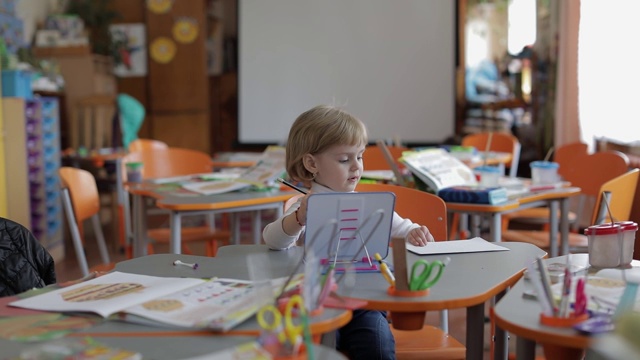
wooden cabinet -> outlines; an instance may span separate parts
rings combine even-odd
[[[118,90],[136,97],[146,108],[147,116],[139,135],[164,141],[171,146],[195,149],[209,153],[212,151],[211,140],[209,81],[207,70],[206,42],[207,0],[172,1],[170,11],[163,13],[151,11],[144,0],[113,0],[113,7],[124,16],[119,21],[126,23],[145,23],[147,32],[148,74],[143,78],[118,78]],[[179,35],[181,25],[186,25],[191,33]]]
[[[147,9],[146,18],[149,53],[149,70],[148,79],[149,99],[147,108],[152,122],[151,131],[153,138],[166,142],[171,146],[186,147],[210,153],[210,125],[208,99],[208,80],[206,64],[205,32],[206,18],[206,2],[202,0],[174,1],[170,12],[160,14]],[[175,48],[175,53],[164,61],[154,53],[160,40]],[[179,36],[181,24],[188,29],[184,36]]]

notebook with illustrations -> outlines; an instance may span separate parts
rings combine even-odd
[[[305,233],[305,253],[312,251],[322,262],[327,263],[336,262],[336,270],[340,270],[338,264],[352,264],[357,271],[377,270],[374,261],[374,254],[378,253],[385,259],[388,253],[395,200],[395,195],[390,192],[354,192],[352,193],[325,193],[311,194],[308,199],[307,210],[307,221]]]

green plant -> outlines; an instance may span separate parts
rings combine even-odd
[[[120,18],[120,14],[111,8],[111,0],[69,0],[65,13],[70,14],[74,14],[80,17],[84,22],[86,27],[89,31],[89,37],[93,53],[107,55],[111,55],[112,51],[112,46],[109,28],[113,21]]]

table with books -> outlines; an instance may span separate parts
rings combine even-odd
[[[50,329],[48,338],[44,335],[36,340],[51,340],[62,335],[80,341],[91,339],[84,346],[99,344],[111,348],[120,348],[144,355],[144,358],[173,359],[208,356],[217,351],[257,351],[246,347],[256,343],[257,337],[264,334],[263,325],[255,316],[264,303],[283,290],[291,269],[274,266],[273,277],[259,287],[240,269],[247,269],[246,257],[226,259],[172,254],[157,254],[138,258],[117,264],[115,271],[84,281],[77,282],[64,287],[58,286],[6,299],[2,304],[0,319],[4,324],[0,339],[4,355],[17,355],[34,345],[16,337],[21,333],[33,338],[44,329]],[[312,348],[321,358],[344,359],[342,355],[329,348],[317,344],[322,334],[333,331],[351,321],[351,310],[343,308],[325,308],[320,312],[312,313],[307,320],[293,320],[305,326],[303,349]],[[57,345],[67,348],[79,346],[77,344],[64,343]],[[46,316],[47,319],[27,320],[29,316]],[[67,334],[61,331],[72,324],[76,324]],[[141,357],[122,357],[126,359],[137,359]],[[80,317],[76,314],[89,315]]]
[[[261,239],[261,219],[257,212],[270,209],[275,211],[277,217],[281,215],[284,202],[294,194],[292,191],[280,191],[280,185],[274,186],[276,178],[284,173],[284,149],[280,147],[269,147],[262,155],[261,160],[254,166],[237,173],[217,172],[206,174],[196,174],[171,178],[149,179],[141,183],[127,183],[127,192],[133,196],[133,240],[134,256],[144,255],[146,251],[145,237],[146,231],[146,205],[145,198],[152,198],[156,207],[169,211],[171,232],[170,251],[177,254],[181,252],[181,220],[183,216],[220,212],[237,214],[246,211],[251,211],[254,243],[259,243]],[[232,231],[235,243],[239,243],[240,221],[235,221]]]
[[[267,189],[256,191],[237,191],[220,194],[206,195],[185,192],[181,189],[167,190],[165,185],[147,184],[139,184],[129,187],[128,191],[133,197],[133,208],[134,256],[140,256],[146,254],[146,244],[142,241],[145,237],[147,227],[145,216],[146,206],[144,198],[154,198],[156,208],[168,210],[170,218],[171,237],[170,248],[172,253],[180,253],[181,247],[181,217],[190,215],[205,214],[214,212],[235,213],[246,211],[275,210],[275,216],[281,216],[283,203],[296,193],[289,190],[282,191],[278,189]],[[252,237],[257,244],[261,238],[261,219],[258,214],[252,213]],[[238,244],[240,223],[236,220],[233,231],[234,240]]]
[[[550,206],[550,248],[551,256],[558,256],[557,237],[559,230],[561,237],[562,254],[568,253],[569,213],[569,198],[580,194],[580,189],[561,182],[542,186],[533,186],[530,180],[511,177],[501,177],[497,187],[480,187],[474,170],[443,149],[428,149],[408,153],[401,159],[419,183],[438,194],[447,204],[447,212],[472,215],[471,236],[479,236],[480,217],[489,217],[490,241],[500,242],[502,237],[502,215],[528,208]]]
[[[554,257],[558,255],[558,232],[560,236],[561,254],[567,254],[569,245],[568,241],[569,227],[569,198],[580,195],[580,188],[574,187],[559,187],[553,188],[520,192],[497,204],[449,201],[445,198],[448,212],[472,215],[471,236],[479,236],[479,216],[485,216],[489,217],[490,240],[494,242],[500,242],[502,238],[502,215],[528,208],[548,206],[550,210],[549,222],[550,226],[550,256]]]

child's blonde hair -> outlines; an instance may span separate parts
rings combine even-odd
[[[335,145],[352,145],[357,146],[366,145],[368,141],[366,129],[364,125],[359,119],[340,109],[329,105],[319,105],[299,115],[291,127],[286,146],[286,169],[289,176],[292,180],[304,182],[307,186],[314,176],[304,167],[303,158],[305,154],[318,154]]]

